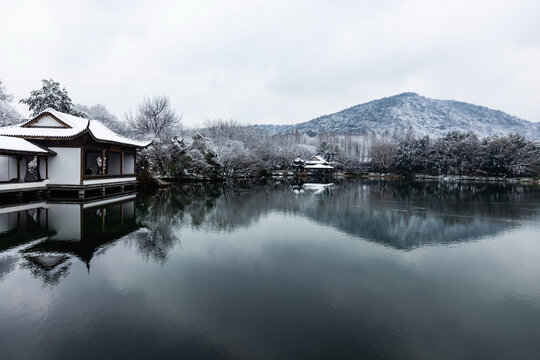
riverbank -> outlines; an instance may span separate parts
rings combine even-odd
[[[408,176],[400,174],[394,173],[363,172],[357,173],[337,172],[330,176],[341,178],[371,178],[394,179],[404,179],[444,181],[465,181],[488,182],[528,183],[533,183],[540,184],[540,177],[507,177],[485,176],[450,175],[439,175],[415,174]],[[295,173],[284,171],[274,171],[272,174],[273,177],[290,177],[295,176]]]

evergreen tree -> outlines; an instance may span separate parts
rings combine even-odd
[[[20,100],[21,103],[28,105],[30,111],[32,111],[32,115],[36,116],[44,110],[49,107],[61,112],[81,117],[86,117],[86,113],[79,112],[75,109],[66,89],[60,87],[60,83],[56,82],[52,79],[48,80],[44,79],[42,81],[43,85],[41,89],[35,90],[30,93],[30,97]]]
[[[407,136],[406,138],[399,142],[395,153],[394,166],[400,173],[406,174],[410,174],[416,171],[423,170],[424,162],[426,154],[425,154],[430,143],[429,136],[417,139],[412,136]]]
[[[324,159],[328,162],[333,162],[336,155],[336,148],[331,144],[325,141],[322,141],[317,150],[317,155],[321,156]]]

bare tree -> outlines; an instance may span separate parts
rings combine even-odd
[[[396,144],[388,142],[381,143],[372,145],[371,154],[371,161],[373,166],[377,168],[382,169],[386,172],[391,165],[393,164],[395,156],[396,150]]]
[[[125,119],[135,132],[144,136],[150,136],[153,140],[158,138],[165,139],[172,137],[172,132],[180,130],[182,115],[177,115],[174,109],[172,109],[169,98],[164,95],[149,98],[145,98],[143,102],[139,105],[138,110],[136,115],[128,114],[124,115]]]

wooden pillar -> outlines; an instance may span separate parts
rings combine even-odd
[[[48,173],[48,158],[50,157],[46,156],[45,158],[46,164],[46,179],[47,179],[49,178]]]
[[[102,170],[101,168],[102,175],[105,175],[105,150],[103,150],[102,153]]]
[[[124,153],[122,150],[121,155],[121,173],[123,176],[124,172]]]
[[[85,190],[83,189],[79,189],[81,190],[78,190],[79,199],[84,199],[85,197]]]
[[[16,156],[17,166],[17,182],[21,183],[21,177],[20,170],[21,172],[20,165],[20,156]]]
[[[86,168],[86,155],[84,147],[85,146],[81,146],[80,153],[80,184],[83,185]]]

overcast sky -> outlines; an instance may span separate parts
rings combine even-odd
[[[540,121],[540,1],[460,1],[389,0],[367,1],[275,1],[156,1],[36,1],[2,1],[0,12],[0,79],[17,100],[28,96],[31,90],[40,88],[42,78],[52,78],[65,86],[74,102],[89,105],[101,103],[118,116],[133,109],[146,95],[165,94],[169,96],[187,124],[198,125],[206,119],[233,118],[245,123],[292,123],[305,121],[363,102],[411,90],[427,97],[461,100],[494,108],[531,121]]]

